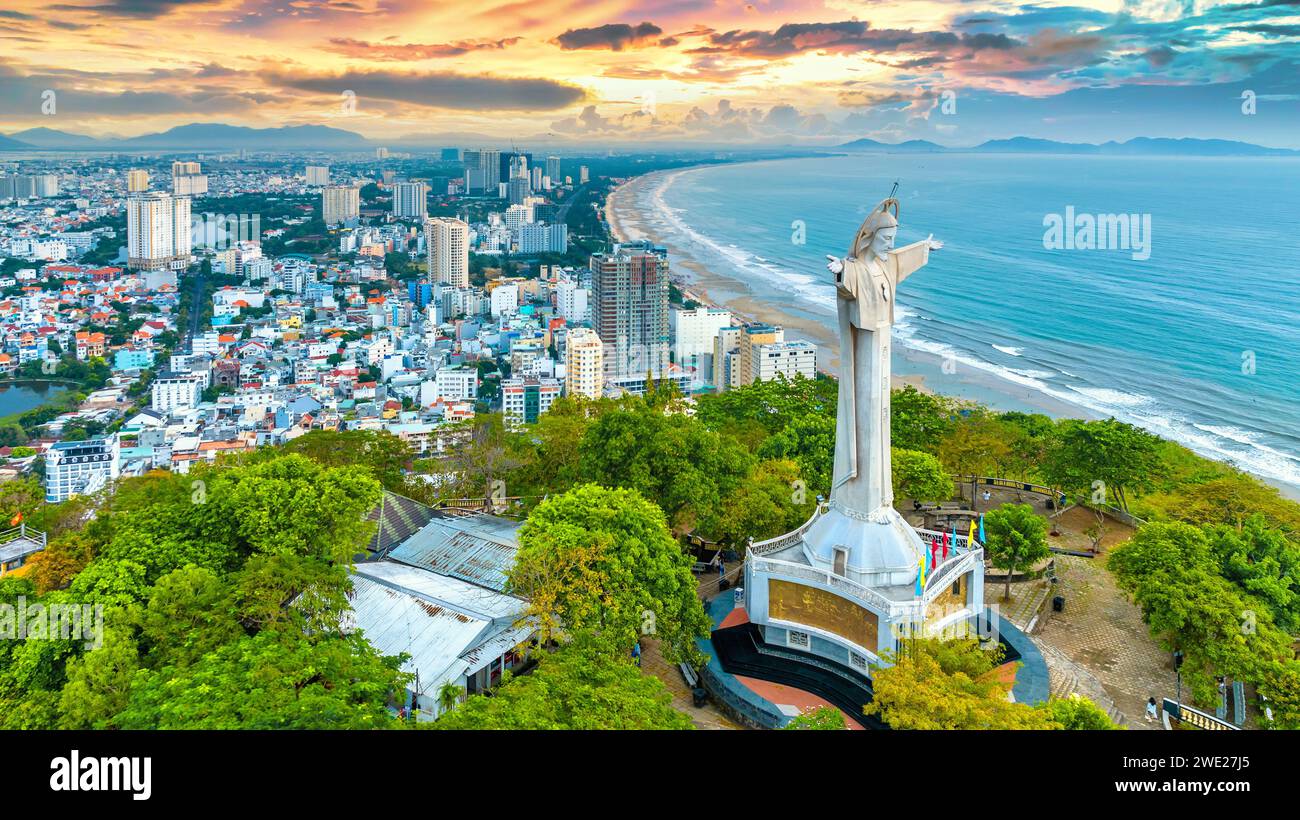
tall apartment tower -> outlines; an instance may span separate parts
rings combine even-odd
[[[207,176],[201,173],[201,166],[199,162],[174,161],[172,165],[173,193],[178,196],[186,196],[206,194],[208,190],[208,181]]]
[[[417,218],[423,220],[427,215],[427,196],[429,189],[427,184],[421,181],[399,182],[393,185],[392,205],[394,218]]]
[[[353,185],[333,185],[322,188],[322,216],[326,225],[331,226],[343,223],[355,222],[359,218],[360,200],[358,187]]]
[[[553,184],[557,185],[562,182],[561,173],[561,164],[559,156],[548,156],[546,162],[546,176],[549,176]]]
[[[607,377],[627,376],[651,373],[657,377],[666,373],[668,368],[669,331],[668,304],[669,299],[668,264],[666,252],[645,242],[616,245],[610,253],[593,254],[590,261],[592,276],[592,323],[604,346],[604,366]]]
[[[600,398],[604,381],[603,344],[594,330],[587,328],[572,328],[567,335],[565,357],[565,394],[569,396],[581,396],[591,398]]]
[[[149,176],[148,171],[141,169],[132,169],[128,172],[127,179],[127,187],[128,193],[140,193],[148,190],[149,186]]]
[[[430,281],[456,288],[467,288],[469,284],[469,224],[456,218],[435,218],[426,222],[424,228],[427,271]]]
[[[187,197],[177,197],[164,192],[145,192],[130,195],[127,200],[128,266],[138,270],[184,270],[190,263],[192,244],[191,221],[191,200]]]
[[[305,169],[306,184],[310,186],[324,186],[329,184],[330,169],[329,166],[312,166],[308,165]]]

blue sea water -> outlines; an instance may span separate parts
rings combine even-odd
[[[670,238],[712,272],[735,279],[749,296],[833,324],[835,297],[824,254],[842,255],[867,209],[887,195],[896,179],[902,204],[899,246],[931,233],[946,246],[899,288],[896,346],[925,351],[1102,416],[1113,415],[1272,480],[1300,486],[1300,160],[1285,158],[1142,158],[952,154],[873,154],[709,166],[665,174],[656,181],[645,216],[651,235]],[[1044,218],[1071,207],[1078,213],[1151,215],[1150,257],[1142,261],[1126,250],[1047,249]]]

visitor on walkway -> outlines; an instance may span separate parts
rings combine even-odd
[[[640,649],[639,641],[633,644],[632,655],[635,665],[639,668],[641,665],[641,649]]]
[[[1149,722],[1158,719],[1157,704],[1154,697],[1150,697],[1147,704],[1146,708],[1145,719]]]

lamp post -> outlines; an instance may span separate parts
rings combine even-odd
[[[1173,651],[1173,659],[1176,672],[1177,686],[1177,694],[1176,699],[1179,715],[1181,718],[1181,668],[1184,658],[1184,654],[1180,648]]]

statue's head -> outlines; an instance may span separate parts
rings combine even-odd
[[[858,230],[850,256],[861,259],[866,259],[868,255],[883,257],[893,248],[898,226],[898,200],[890,198],[883,201],[873,208]]]

